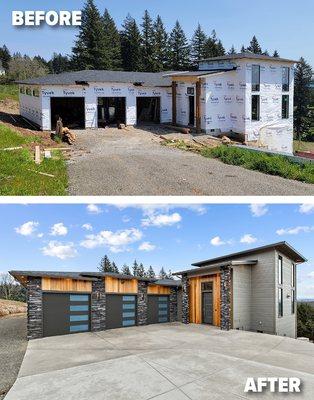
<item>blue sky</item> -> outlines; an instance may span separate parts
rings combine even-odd
[[[11,205],[1,204],[0,209],[0,218],[1,222],[0,235],[1,250],[0,255],[0,271],[5,272],[11,269],[20,269],[64,271],[95,271],[102,256],[106,254],[121,267],[125,263],[131,265],[135,258],[146,266],[152,265],[158,273],[161,267],[175,271],[191,267],[191,263],[209,258],[271,243],[286,240],[310,261],[298,268],[298,298],[314,298],[314,205],[246,205],[164,205],[128,206],[69,204],[55,205],[44,204],[38,205]]]
[[[313,0],[301,0],[297,2],[293,0],[265,0],[255,3],[250,0],[222,0],[218,1],[200,0],[189,1],[175,0],[170,1],[160,0],[138,0],[134,1],[126,0],[95,0],[102,12],[106,6],[120,27],[123,20],[128,12],[139,21],[146,7],[154,18],[159,13],[164,21],[168,30],[172,28],[176,19],[180,21],[186,33],[190,37],[199,21],[208,34],[212,29],[216,29],[218,35],[228,49],[234,44],[238,50],[242,44],[247,45],[254,34],[256,34],[262,46],[270,51],[277,49],[281,56],[294,59],[304,56],[314,67],[313,34],[313,27],[314,4]],[[36,0],[12,0],[0,2],[0,42],[6,43],[11,50],[34,55],[38,54],[49,58],[54,51],[66,53],[70,52],[75,32],[72,28],[12,28],[11,23],[11,10],[81,10],[84,0],[45,0],[45,2]]]

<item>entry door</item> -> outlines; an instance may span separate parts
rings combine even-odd
[[[194,126],[195,122],[195,105],[194,96],[189,96],[189,125],[190,125]]]
[[[90,330],[90,294],[51,293],[43,293],[43,330],[44,336],[54,336],[82,332],[86,332]]]
[[[202,322],[206,324],[213,324],[213,293],[212,289],[208,291],[202,293],[202,302],[203,316],[203,320]]]

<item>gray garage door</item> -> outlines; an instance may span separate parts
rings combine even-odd
[[[106,295],[106,328],[111,329],[124,327],[135,326],[137,323],[137,312],[136,314],[137,296],[135,295],[117,295],[114,294],[110,295]]]
[[[51,293],[43,293],[43,330],[44,336],[51,336],[90,331],[90,294]]]
[[[148,323],[151,324],[169,322],[169,296],[159,295],[149,295],[148,298]]]

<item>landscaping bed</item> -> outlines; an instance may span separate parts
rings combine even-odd
[[[250,152],[244,148],[243,149],[222,145],[211,147],[192,143],[181,140],[177,141],[171,140],[165,140],[162,144],[169,146],[178,148],[183,150],[195,152],[205,157],[218,159],[227,164],[232,165],[241,166],[247,169],[258,171],[266,174],[279,176],[284,178],[297,180],[308,183],[314,183],[314,165],[310,163],[302,164],[295,163],[284,156],[262,153]]]

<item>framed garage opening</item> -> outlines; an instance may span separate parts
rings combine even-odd
[[[85,129],[85,97],[51,97],[50,101],[51,113],[51,128],[53,131],[56,127],[56,123],[59,117],[61,117],[63,122],[63,126],[72,129]]]
[[[122,295],[116,294],[106,294],[106,329],[112,329],[124,327],[128,327],[137,325],[137,295],[131,295],[126,294]]]
[[[159,124],[160,122],[160,106],[161,104],[160,97],[137,97],[137,124],[148,124],[153,123]]]
[[[169,322],[170,318],[169,296],[167,295],[148,295],[148,324],[153,324]]]
[[[114,124],[118,125],[119,124],[126,124],[126,97],[98,97],[97,104],[98,102],[98,127],[103,127]]]
[[[90,331],[90,294],[84,293],[49,293],[43,292],[43,337],[69,334]]]

